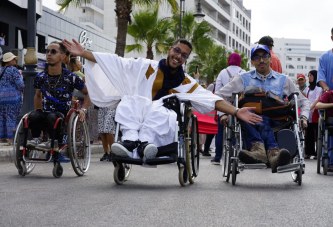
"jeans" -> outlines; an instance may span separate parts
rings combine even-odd
[[[224,126],[223,125],[220,121],[220,118],[218,121],[218,132],[215,138],[215,158],[213,158],[217,161],[220,161],[222,157],[223,149],[223,130]]]
[[[264,144],[266,150],[268,150],[274,148],[278,148],[278,145],[276,141],[274,133],[272,128],[273,128],[279,125],[281,123],[278,121],[272,120],[272,119],[266,116],[262,116],[263,120],[263,121],[254,125],[241,121],[242,128],[245,136],[244,137],[246,147],[249,149],[251,148],[253,143],[255,142],[259,142]]]

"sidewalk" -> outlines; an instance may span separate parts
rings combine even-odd
[[[0,143],[0,161],[12,161],[11,158],[11,154],[13,150],[13,146],[8,146],[7,143]],[[103,154],[103,150],[101,142],[100,141],[97,143],[91,144],[91,154],[100,154],[101,157]]]

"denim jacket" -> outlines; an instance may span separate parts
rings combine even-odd
[[[281,98],[282,100],[284,94],[283,93],[284,87],[286,80],[286,76],[277,72],[272,70],[265,80],[264,80],[257,74],[255,70],[247,72],[241,75],[243,83],[244,88],[251,87],[256,87],[261,88],[266,91],[270,91]]]

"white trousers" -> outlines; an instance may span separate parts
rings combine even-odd
[[[144,97],[138,96],[124,96],[118,106],[116,112],[115,120],[120,124],[120,129],[122,133],[122,140],[126,140],[147,142],[155,144],[157,147],[169,144],[175,141],[177,115],[175,112],[164,107],[162,100],[152,101]]]

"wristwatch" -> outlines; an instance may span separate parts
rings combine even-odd
[[[86,114],[87,113],[87,109],[85,108],[81,108],[82,111]]]

